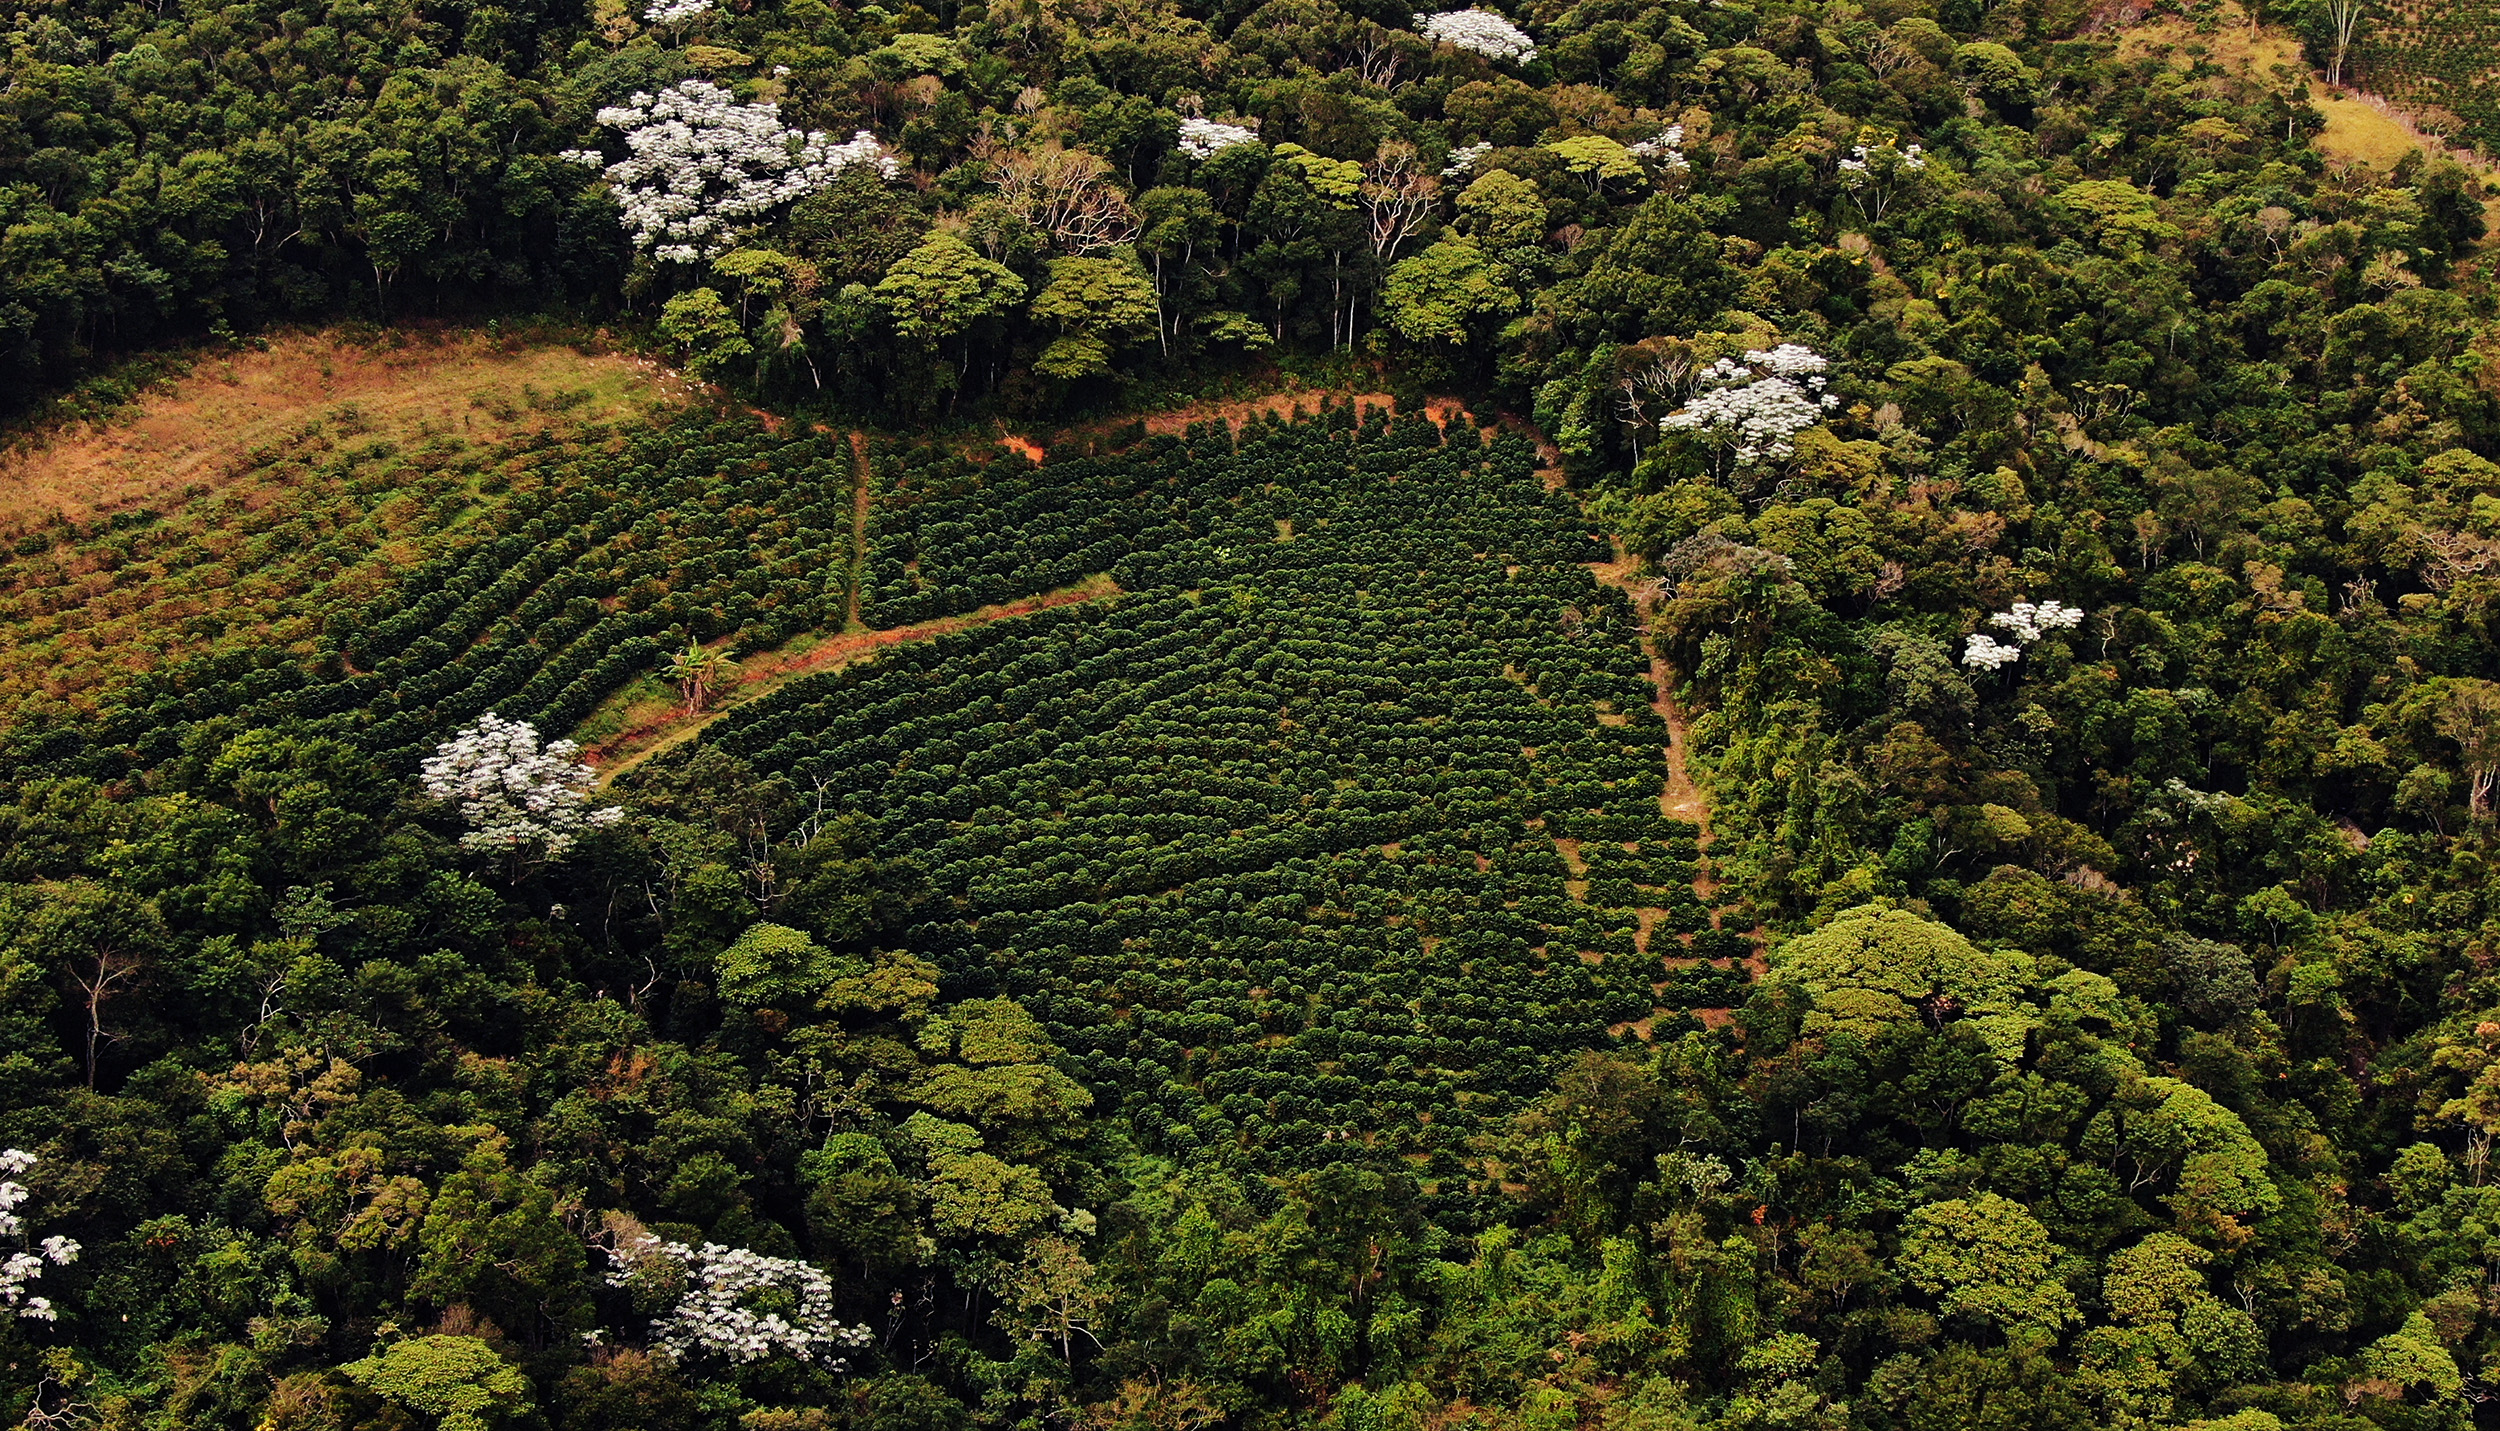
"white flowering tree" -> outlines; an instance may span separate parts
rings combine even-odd
[[[1996,671],[2021,659],[2024,648],[2051,631],[2076,628],[2082,621],[2086,612],[2056,600],[2039,603],[2016,602],[2006,611],[1993,614],[1988,623],[2009,634],[2011,641],[2001,641],[1988,632],[1975,632],[1967,636],[1962,662],[1968,667]]]
[[[1863,141],[1852,146],[1851,156],[1837,162],[1840,181],[1869,220],[1880,221],[1899,197],[1927,167],[1928,160],[1921,144],[1899,145],[1889,133],[1871,132],[1860,135]]]
[[[1495,146],[1488,142],[1477,142],[1454,149],[1441,173],[1443,178],[1456,178],[1470,174],[1481,161],[1492,152]]]
[[[664,25],[680,24],[712,10],[712,0],[655,0],[642,11],[645,22]]]
[[[622,807],[592,807],[595,771],[575,759],[579,746],[563,739],[542,746],[539,731],[527,722],[502,718],[491,711],[441,745],[420,767],[422,789],[429,798],[457,803],[470,830],[459,841],[467,849],[560,859],[583,834],[622,819]]]
[[[1418,12],[1414,18],[1416,28],[1426,39],[1499,61],[1524,64],[1534,59],[1538,50],[1529,36],[1507,18],[1490,11],[1472,9],[1433,13]]]
[[[1259,140],[1256,132],[1244,126],[1192,117],[1182,120],[1179,126],[1178,148],[1191,159],[1204,160],[1225,149],[1257,144]]]
[[[866,1326],[846,1325],[835,1319],[835,1285],[824,1272],[804,1262],[711,1243],[697,1247],[663,1241],[636,1226],[620,1228],[608,1252],[614,1266],[605,1279],[611,1287],[656,1286],[675,1289],[674,1302],[650,1324],[654,1344],[680,1357],[708,1355],[744,1365],[780,1354],[838,1371],[847,1368],[847,1354],[868,1346],[872,1335]]]
[[[741,230],[776,208],[825,187],[850,168],[867,165],[889,180],[900,176],[901,166],[867,130],[838,144],[825,134],[785,127],[774,104],[738,104],[729,92],[702,80],[687,80],[659,93],[637,92],[623,105],[600,109],[597,121],[622,132],[628,156],[604,169],[635,247],[661,261],[692,263],[727,252]],[[596,168],[604,157],[596,150],[575,150],[565,157]]]
[[[1711,450],[1713,476],[1725,478],[1730,469],[1794,454],[1794,437],[1819,423],[1838,398],[1825,392],[1827,359],[1800,344],[1782,344],[1769,350],[1748,350],[1741,361],[1722,358],[1701,372],[1698,391],[1679,409],[1659,421],[1662,430],[1691,432]]]
[[[29,1196],[28,1189],[15,1179],[36,1165],[39,1157],[20,1148],[0,1149],[0,1237],[19,1238],[22,1247],[0,1262],[0,1306],[13,1310],[17,1316],[31,1320],[56,1321],[58,1315],[48,1298],[28,1294],[29,1285],[40,1279],[48,1265],[57,1266],[74,1262],[82,1249],[76,1241],[56,1235],[41,1239],[39,1252],[25,1249],[26,1224],[17,1210]]]
[[[1627,152],[1634,157],[1656,163],[1664,170],[1671,172],[1690,168],[1683,150],[1685,135],[1684,125],[1671,124],[1657,136],[1628,145]]]

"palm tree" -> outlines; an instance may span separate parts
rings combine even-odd
[[[665,670],[667,677],[676,683],[688,714],[696,714],[708,707],[716,687],[735,674],[738,664],[725,649],[708,649],[690,635],[687,648],[671,655]]]

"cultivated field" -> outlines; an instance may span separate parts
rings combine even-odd
[[[478,335],[401,334],[385,346],[361,346],[324,332],[277,337],[266,349],[207,359],[103,425],[73,429],[0,462],[0,712],[33,700],[83,704],[113,679],[190,655],[266,642],[302,650],[327,615],[361,606],[401,572],[466,541],[505,503],[509,487],[492,469],[491,454],[517,437],[557,425],[575,431],[636,418],[678,386],[661,370],[635,359],[546,345],[507,349]]]

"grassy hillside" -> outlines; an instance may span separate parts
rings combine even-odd
[[[2185,73],[2205,66],[2239,83],[2259,88],[2308,78],[2313,81],[2309,100],[2321,122],[2314,141],[2320,153],[2331,161],[2390,169],[2409,153],[2435,142],[2387,109],[2316,83],[2297,37],[2280,28],[2250,25],[2245,7],[2224,2],[2192,19],[2172,15],[2130,25],[2118,34],[2117,54],[2124,59],[2156,58]]]
[[[372,554],[368,582],[269,606],[294,641],[207,642],[187,659],[154,663],[99,714],[20,718],[11,732],[35,766],[104,774],[164,757],[193,720],[300,718],[405,770],[451,730],[491,709],[569,731],[619,687],[654,670],[668,646],[738,636],[740,652],[777,646],[803,632],[840,628],[847,609],[857,472],[847,441],[788,429],[777,435],[752,416],[688,416],[664,425],[549,427],[476,451],[422,449],[406,459],[389,443],[357,448],[319,474],[373,504],[369,523],[427,512],[405,471],[431,475],[440,494],[423,544],[375,551],[353,524],[330,550],[282,527],[241,548],[245,559],[279,560],[278,577],[311,583],[347,550]],[[201,621],[208,633],[256,608],[219,602]],[[192,551],[161,562],[179,580],[192,570]],[[342,499],[334,519],[353,523],[365,509]],[[490,498],[470,522],[473,491]]]
[[[2459,144],[2471,143],[2487,154],[2500,153],[2500,10],[2478,0],[2402,0],[2372,9],[2369,27],[2354,48],[2353,81],[2398,103],[2426,129]]]
[[[313,332],[202,360],[103,423],[26,445],[0,462],[0,712],[32,704],[90,708],[102,687],[215,652],[316,656],[330,631],[394,587],[404,575],[502,528],[517,495],[510,462],[522,443],[590,441],[589,431],[642,426],[670,403],[648,365],[543,344],[508,350],[477,335],[402,335],[364,345]]]

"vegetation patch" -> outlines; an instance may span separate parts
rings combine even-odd
[[[0,486],[16,526],[0,554],[0,710],[92,705],[102,687],[220,652],[314,660],[348,628],[348,616],[396,590],[403,577],[502,528],[514,497],[531,495],[519,444],[605,442],[608,421],[640,427],[660,408],[650,377],[629,362],[547,347],[507,354],[475,337],[396,350],[353,347],[305,334],[225,362],[213,359],[112,422],[13,457]]]
[[[768,695],[791,681],[837,670],[859,661],[870,660],[894,645],[930,640],[981,625],[1082,602],[1109,600],[1121,593],[1110,577],[1099,575],[1065,588],[983,607],[970,613],[891,629],[806,634],[777,649],[759,653],[738,663],[721,693],[708,702],[692,705],[657,673],[627,685],[573,730],[608,780],[694,736],[740,704]]]
[[[168,517],[185,502],[243,484],[268,471],[277,453],[316,432],[338,442],[383,443],[410,450],[449,439],[478,446],[554,422],[615,422],[649,405],[672,380],[643,360],[540,342],[508,344],[471,329],[378,331],[356,336],[336,328],[278,333],[224,352],[210,350],[100,422],[56,430],[0,456],[0,541],[19,542],[41,527],[81,528],[142,507]]]
[[[189,721],[297,718],[407,769],[446,732],[491,710],[563,732],[589,716],[616,689],[657,669],[672,648],[735,637],[736,655],[778,648],[804,632],[840,630],[848,604],[858,471],[848,441],[786,426],[777,434],[754,417],[687,414],[669,425],[546,427],[476,453],[446,442],[404,458],[389,444],[356,444],[315,472],[346,495],[304,522],[352,523],[362,513],[428,515],[423,540],[383,552],[356,583],[278,608],[295,626],[214,647],[199,657],[148,669],[98,718],[26,714],[13,730],[38,766],[104,773],[176,748]],[[218,537],[251,557],[273,552],[320,572],[335,553],[288,530],[251,534],[243,517],[228,515]],[[406,488],[409,466],[436,474],[435,509]],[[210,567],[209,591],[231,584],[210,550],[179,552]],[[497,500],[468,527],[457,521],[481,490]],[[237,605],[220,600],[197,619],[222,623]],[[98,608],[93,603],[69,608],[81,620]]]
[[[1624,600],[1589,574],[1600,549],[1567,501],[1544,488],[1534,447],[1520,438],[1334,406],[1317,422],[1254,421],[1236,436],[1214,421],[1119,456],[972,464],[936,449],[888,449],[870,570],[871,611],[929,612],[977,599],[993,583],[1118,551],[1122,599],[951,634],[748,702],[704,730],[701,742],[868,819],[924,864],[935,899],[901,938],[961,984],[1011,994],[1037,1014],[1153,1148],[1274,1168],[1317,1166],[1355,1154],[1423,1158],[1454,1218],[1473,1218],[1466,1138],[1531,1089],[1518,1075],[1557,1051],[1607,1042],[1607,1025],[1651,1016],[1665,969],[1636,946],[1640,906],[1688,933],[1711,924],[1692,892],[1695,826],[1661,814],[1666,736]],[[1726,987],[1671,984],[1670,993],[1724,1008]],[[1557,839],[1579,855],[1588,881],[1572,883]]]

